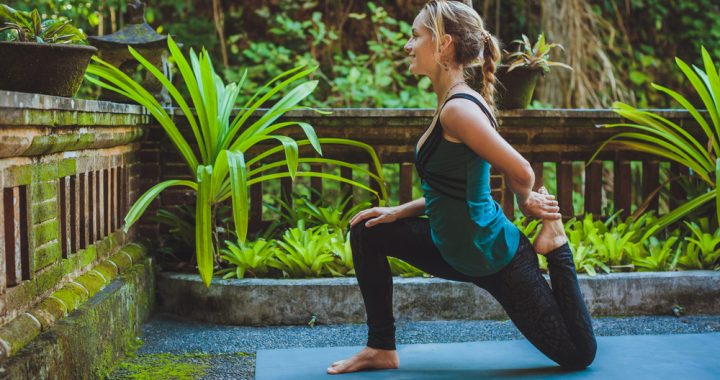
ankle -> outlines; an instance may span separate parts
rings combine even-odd
[[[565,242],[555,248],[552,249],[544,255],[548,261],[555,261],[560,259],[561,257],[568,256],[572,259],[572,252],[568,241],[565,238]]]

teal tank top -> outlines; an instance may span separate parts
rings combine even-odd
[[[504,214],[502,208],[491,196],[490,179],[490,164],[464,144],[452,142],[442,137],[442,126],[438,118],[435,126],[419,150],[415,148],[415,167],[421,179],[421,185],[426,201],[425,211],[429,219],[432,240],[445,260],[455,269],[464,274],[476,277],[489,275],[499,271],[513,259],[519,244],[520,231]],[[446,102],[455,98],[462,98],[474,101],[488,117],[493,126],[497,128],[496,121],[484,105],[472,95],[460,93],[448,98]]]

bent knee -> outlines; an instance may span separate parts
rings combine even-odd
[[[362,238],[366,235],[366,231],[369,229],[365,226],[365,221],[361,221],[350,227],[350,238],[354,240],[358,240]]]
[[[375,225],[371,227],[368,227],[364,224],[368,221],[367,219],[359,222],[350,228],[351,239],[353,236],[357,239],[371,239],[376,238],[378,234],[382,234],[382,231],[389,227],[387,223],[380,223]]]
[[[570,355],[560,362],[559,363],[563,369],[570,370],[582,370],[586,368],[591,365],[595,358],[596,354],[596,347],[594,346],[588,350],[580,351],[576,351],[571,355]]]
[[[352,248],[353,254],[357,254],[361,252],[361,246],[367,248],[372,244],[374,239],[372,235],[374,231],[371,230],[374,228],[368,228],[365,224],[366,221],[360,221],[350,228],[350,241]]]

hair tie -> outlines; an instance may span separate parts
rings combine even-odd
[[[482,40],[484,45],[486,46],[490,43],[491,39],[491,35],[487,30],[483,30],[482,33]]]

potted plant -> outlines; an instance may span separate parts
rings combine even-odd
[[[82,82],[84,73],[92,55],[98,50],[94,47],[80,44],[85,42],[85,34],[73,26],[69,20],[43,19],[36,9],[31,12],[17,10],[0,3],[0,19],[5,21],[0,28],[0,37],[5,36],[6,41],[0,42],[0,81],[0,89],[5,90],[71,97],[75,94]]]
[[[563,49],[562,45],[554,43],[548,45],[542,32],[534,45],[524,33],[521,40],[515,40],[510,44],[518,44],[518,50],[512,53],[504,50],[505,56],[503,62],[498,68],[496,74],[497,78],[500,83],[498,87],[498,109],[525,108],[529,105],[539,76],[549,72],[551,66],[559,66],[573,70],[566,64],[550,61],[549,53],[552,48],[558,47]]]

